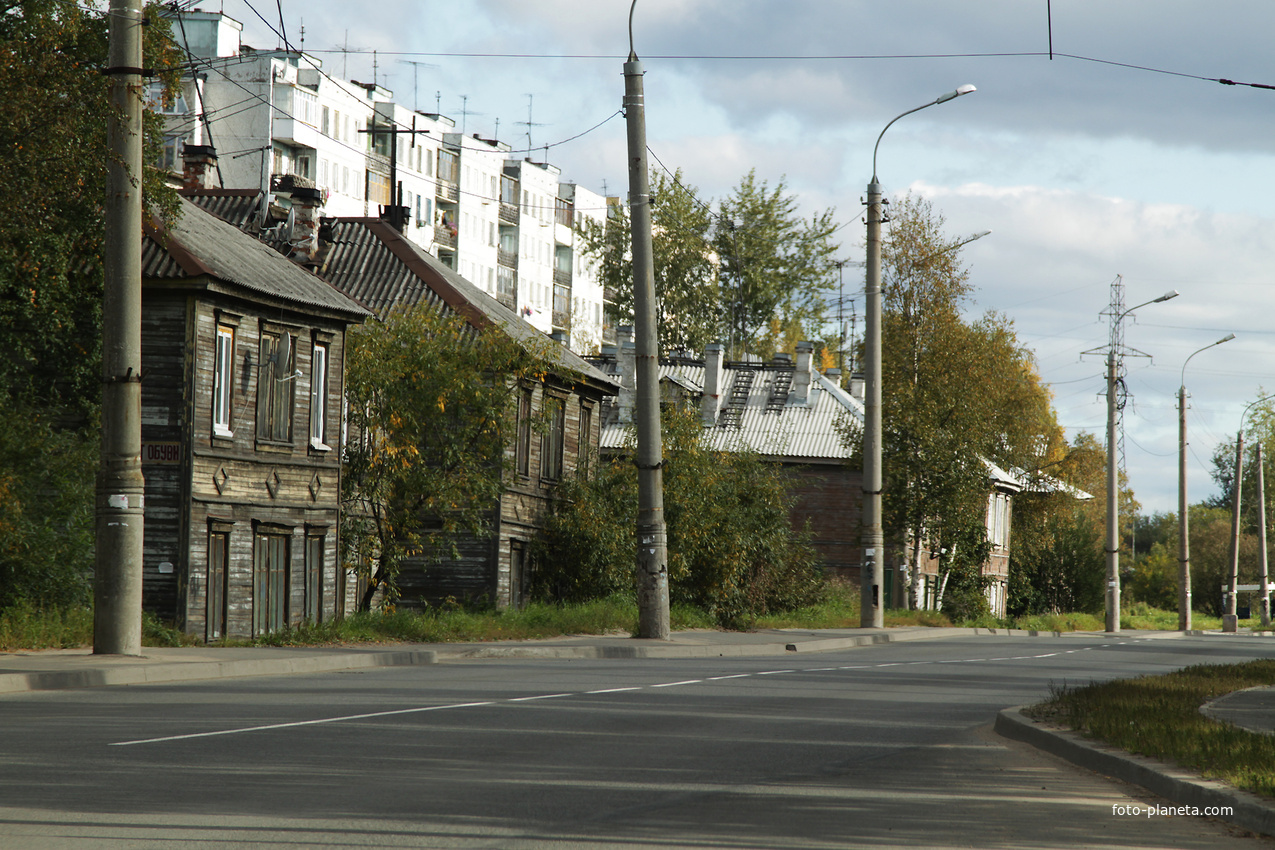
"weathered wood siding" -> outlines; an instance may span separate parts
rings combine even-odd
[[[335,590],[347,583],[338,563],[339,446],[344,367],[344,325],[340,322],[211,294],[170,294],[160,290],[144,295],[144,440],[179,444],[180,464],[147,466],[147,507],[145,607],[180,624],[189,633],[208,638],[209,533],[214,527],[228,538],[226,635],[241,636],[252,633],[254,598],[254,538],[259,529],[287,537],[286,622],[296,625],[306,615],[306,534],[323,537],[320,619],[332,618],[340,608]],[[295,369],[290,441],[269,441],[257,439],[257,401],[261,389],[259,355],[262,329],[295,335]],[[233,376],[230,437],[213,432],[213,395],[217,325],[221,322],[234,327]],[[327,451],[310,446],[311,348],[316,337],[328,347],[326,409]],[[160,572],[165,561],[174,564],[172,573]]]

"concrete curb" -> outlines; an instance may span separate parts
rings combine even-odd
[[[210,679],[311,673],[382,667],[423,665],[437,663],[437,652],[408,650],[333,654],[288,658],[243,659],[222,661],[123,664],[119,666],[101,668],[0,674],[0,694],[127,685],[196,681]]]
[[[1003,737],[1024,742],[1067,760],[1085,769],[1140,786],[1180,806],[1191,806],[1199,809],[1230,806],[1233,813],[1215,817],[1245,829],[1269,836],[1275,836],[1275,805],[1254,795],[1212,780],[1208,780],[1158,760],[1130,754],[1086,739],[1078,733],[1041,724],[1022,714],[1022,706],[1001,710],[995,722],[994,731]]]

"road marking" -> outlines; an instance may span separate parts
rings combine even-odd
[[[452,709],[467,708],[496,705],[493,701],[478,702],[421,707],[302,721],[264,725],[252,727],[160,737],[119,742],[110,742],[107,746],[126,746],[240,734],[250,732],[328,724],[332,723]]]
[[[614,693],[633,691],[641,690],[643,688],[636,686],[631,687],[621,687],[605,689],[593,690],[585,692],[588,695],[594,695]]]
[[[708,678],[706,681],[718,681],[750,677],[752,674],[745,673],[743,674],[726,675]],[[836,668],[821,668],[830,670]]]
[[[760,671],[754,675],[769,675],[784,674],[800,672],[796,670],[790,669],[788,670],[782,670]]]
[[[699,679],[694,680],[687,680],[675,682],[653,684],[653,685],[648,686],[652,688],[663,688],[702,683],[705,680]]]
[[[539,695],[515,698],[511,698],[506,701],[510,702],[526,702],[530,701],[568,697],[576,695],[572,693],[557,693],[553,694]]]

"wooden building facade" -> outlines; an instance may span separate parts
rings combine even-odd
[[[146,229],[143,257],[142,439],[146,497],[143,607],[206,640],[260,634],[307,621],[317,622],[342,614],[347,599],[345,575],[339,564],[340,449],[346,327],[369,316],[368,311],[273,249],[192,204],[184,202],[180,218],[169,228],[155,221]]]

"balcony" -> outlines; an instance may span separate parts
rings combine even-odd
[[[520,217],[520,211],[518,205],[508,203],[502,200],[499,205],[498,214],[499,222],[503,224],[518,225]]]
[[[459,201],[459,188],[457,184],[444,182],[443,180],[437,180],[436,199],[437,203],[452,204],[457,204]]]
[[[440,247],[453,250],[457,250],[457,235],[446,227],[439,226],[434,228],[434,243]]]
[[[502,248],[497,248],[497,261],[498,265],[515,270],[518,266],[518,257],[516,251],[506,250]]]
[[[554,330],[570,333],[571,327],[571,323],[570,312],[555,310],[552,313],[552,322]]]
[[[570,286],[572,279],[572,273],[568,270],[553,269],[553,280],[556,285],[561,286]]]

